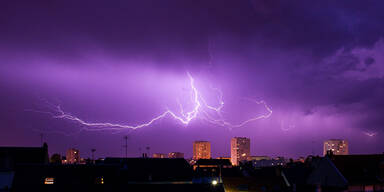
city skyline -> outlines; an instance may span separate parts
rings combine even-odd
[[[192,157],[191,143],[198,140],[209,141],[212,147],[211,157],[230,156],[230,139],[234,137],[245,137],[250,139],[250,154],[257,156],[280,156],[297,158],[302,156],[323,154],[323,142],[331,138],[347,139],[350,154],[370,154],[383,153],[384,113],[384,27],[382,23],[384,2],[376,0],[365,2],[351,0],[310,2],[304,0],[295,2],[255,0],[239,1],[234,0],[190,1],[164,0],[101,1],[83,2],[72,0],[63,1],[0,1],[0,146],[41,146],[44,142],[48,142],[50,152],[64,155],[68,148],[78,149],[83,157],[139,157],[143,153],[157,153],[183,152],[185,157]]]
[[[184,154],[186,152],[175,152],[163,153],[155,151],[151,154],[148,150],[137,156],[128,156],[128,158],[140,157],[159,158],[182,158],[191,160],[208,159],[228,159],[234,165],[239,165],[239,162],[245,161],[260,160],[270,160],[275,158],[279,159],[284,158],[288,159],[295,158],[294,156],[283,156],[279,154],[275,154],[274,156],[268,156],[260,154],[252,154],[250,149],[251,143],[250,139],[246,137],[234,137],[230,139],[230,153],[222,156],[212,156],[212,147],[210,141],[194,141],[192,146],[192,150],[193,154],[191,157],[185,157]],[[332,153],[332,155],[350,155],[349,150],[349,144],[347,140],[341,139],[329,139],[324,141],[322,145],[323,151],[323,155],[315,155],[318,156],[325,156],[329,153]],[[90,159],[95,159],[88,157],[81,157],[79,149],[72,148],[66,149],[66,156],[65,163],[80,163],[81,160]],[[299,160],[304,158],[307,156],[312,156],[316,154],[305,154],[307,155],[298,157]],[[59,154],[57,155],[61,156],[61,152],[50,152],[50,155]],[[103,159],[106,157],[99,157],[99,159]],[[350,154],[353,155],[361,155],[359,154]],[[96,148],[91,151],[96,151]]]

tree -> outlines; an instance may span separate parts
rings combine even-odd
[[[56,153],[52,155],[50,159],[50,163],[55,164],[61,164],[62,162],[61,155]]]

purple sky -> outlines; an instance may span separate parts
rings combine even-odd
[[[80,1],[76,0],[59,1],[51,0],[14,0],[0,2],[0,145],[33,146],[40,145],[40,133],[44,132],[51,154],[57,152],[63,154],[66,149],[72,147],[79,148],[83,157],[89,157],[92,147],[97,149],[95,155],[99,157],[123,155],[124,135],[129,135],[128,150],[130,156],[138,156],[149,145],[152,152],[166,153],[176,151],[184,152],[188,158],[192,156],[192,141],[197,140],[207,140],[212,142],[212,156],[230,156],[230,138],[236,136],[251,137],[251,155],[262,155],[295,157],[322,153],[322,141],[333,138],[345,138],[350,142],[350,153],[383,153],[384,105],[384,2],[380,0],[364,1],[347,0],[337,1],[304,1],[232,0],[195,1],[191,0],[115,0],[111,1],[91,0]],[[186,110],[190,110],[193,106],[188,96],[191,91],[189,84],[188,71],[196,81],[196,86],[210,105],[217,106],[218,88],[222,91],[225,104],[222,112],[224,119],[234,124],[267,112],[263,106],[250,102],[250,98],[259,101],[264,100],[273,111],[270,117],[254,121],[236,129],[215,125],[202,118],[202,112],[186,126],[168,116],[146,127],[132,131],[78,131],[85,127],[70,120],[53,118],[48,114],[31,112],[30,110],[52,111],[46,102],[61,106],[63,110],[88,122],[104,122],[134,125],[146,122],[168,109],[179,112],[178,102],[182,103]]]

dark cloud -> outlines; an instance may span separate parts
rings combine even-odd
[[[367,57],[364,62],[366,65],[368,67],[374,63],[375,61],[375,59],[371,57]]]
[[[274,115],[268,120],[259,122],[231,132],[215,127],[201,135],[202,127],[210,125],[196,123],[187,131],[177,129],[172,123],[166,121],[155,128],[138,131],[135,147],[153,142],[164,143],[154,135],[163,134],[165,138],[171,138],[172,131],[176,129],[179,138],[186,137],[188,141],[204,138],[212,139],[218,144],[225,145],[212,136],[219,131],[224,139],[237,135],[250,135],[256,140],[278,137],[289,146],[294,145],[297,138],[314,137],[319,140],[338,134],[342,135],[351,129],[358,135],[362,130],[371,129],[383,132],[384,60],[382,53],[384,49],[383,1],[378,0],[366,1],[349,0],[337,1],[308,1],[228,0],[194,1],[167,0],[107,1],[97,0],[75,1],[35,0],[0,1],[0,58],[1,118],[0,125],[8,131],[5,142],[11,142],[9,138],[18,137],[14,129],[28,131],[33,127],[61,130],[69,128],[76,129],[76,125],[32,115],[25,115],[24,108],[33,108],[36,98],[45,97],[49,100],[59,99],[63,105],[73,113],[94,121],[138,122],[160,112],[182,83],[187,70],[194,75],[200,85],[208,87],[212,84],[222,89],[225,101],[232,101],[244,97],[266,100],[273,107]],[[280,130],[283,120],[291,129],[288,135]],[[258,149],[276,153],[283,151],[277,145],[267,149]],[[229,104],[226,112],[243,110]],[[189,143],[180,145],[180,150],[187,150],[191,147]],[[104,134],[91,133],[93,138],[102,139]],[[54,148],[62,150],[70,144],[59,144]],[[359,136],[343,135],[358,142]],[[289,154],[299,154],[298,150],[290,149]],[[165,150],[173,146],[165,145],[157,150]],[[91,141],[87,140],[78,144],[90,145]],[[20,115],[25,120],[15,123]],[[226,149],[219,149],[217,153],[226,153]],[[111,141],[111,136],[107,139],[115,145],[117,141]],[[62,138],[61,143],[70,143]],[[260,139],[257,134],[267,136]]]

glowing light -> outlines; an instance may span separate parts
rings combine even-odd
[[[218,184],[217,180],[213,180],[212,183],[212,185],[217,185]]]
[[[48,178],[46,178],[45,177],[44,184],[54,184],[54,178],[50,177],[46,177]]]
[[[262,114],[246,120],[237,124],[230,123],[225,120],[222,115],[221,112],[224,107],[223,94],[220,90],[216,88],[211,88],[218,93],[217,100],[218,98],[218,106],[212,106],[207,103],[203,96],[199,91],[195,85],[195,79],[188,72],[189,83],[191,90],[191,99],[193,104],[193,108],[190,111],[186,112],[183,109],[183,105],[179,103],[180,107],[180,115],[177,114],[169,109],[158,115],[153,118],[147,122],[141,124],[135,125],[131,125],[111,123],[106,122],[100,123],[88,122],[78,117],[66,112],[62,109],[60,105],[54,107],[53,112],[40,111],[32,110],[27,110],[30,111],[52,115],[53,118],[70,120],[71,121],[78,123],[83,126],[81,130],[93,131],[108,130],[113,130],[117,131],[122,130],[129,129],[133,130],[149,126],[155,122],[167,116],[169,116],[173,118],[179,122],[184,125],[188,125],[191,121],[199,116],[204,120],[213,124],[221,126],[233,128],[236,127],[241,127],[251,122],[256,120],[269,118],[272,114],[271,108],[267,105],[265,101],[257,101],[250,99],[247,100],[263,106],[266,110],[268,114]],[[211,115],[212,111],[216,115]]]

